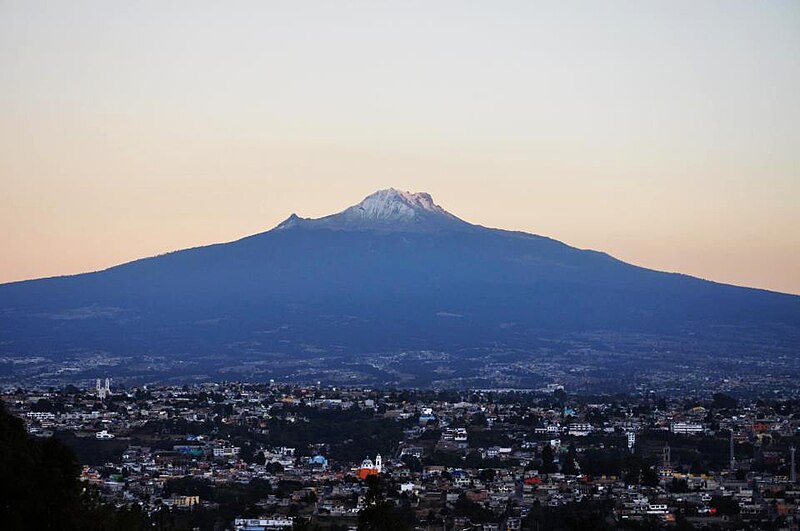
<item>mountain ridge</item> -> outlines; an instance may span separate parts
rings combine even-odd
[[[800,343],[800,296],[716,283],[677,273],[665,273],[629,264],[600,251],[578,249],[544,236],[472,225],[448,213],[427,196],[393,191],[363,201],[341,212],[314,220],[290,216],[292,223],[230,242],[192,248],[130,262],[96,272],[0,285],[0,357],[34,355],[47,352],[60,356],[101,352],[123,355],[205,354],[226,357],[282,355],[305,356],[308,345],[321,352],[389,352],[406,349],[455,351],[466,348],[531,348],[539,338],[604,331],[636,343],[638,337],[685,337],[712,350],[720,330],[763,352],[784,355]]]
[[[340,212],[316,218],[306,218],[293,213],[286,219],[270,229],[231,240],[204,244],[165,252],[159,254],[137,258],[101,269],[76,273],[18,280],[0,283],[0,287],[4,286],[101,273],[131,264],[195,250],[229,245],[259,237],[276,230],[284,230],[293,228],[390,232],[435,232],[448,229],[493,231],[509,236],[515,235],[522,238],[535,238],[554,242],[577,251],[594,253],[607,257],[620,263],[650,271],[700,280],[722,286],[727,286],[795,297],[800,295],[766,288],[732,284],[696,276],[678,271],[669,271],[632,264],[601,250],[576,247],[551,237],[520,230],[505,229],[474,224],[461,219],[435,203],[428,192],[410,192],[390,187],[369,194],[360,202],[344,209]],[[374,199],[386,200],[390,203],[400,201],[407,198],[420,198],[434,207],[433,211],[449,220],[455,220],[454,225],[444,226],[435,224],[431,229],[409,222],[405,218],[406,223],[397,223],[397,219],[365,219],[373,223],[359,223],[349,219],[348,213],[356,212]],[[424,218],[420,221],[430,221]]]

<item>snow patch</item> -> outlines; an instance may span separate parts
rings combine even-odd
[[[347,209],[342,213],[348,216],[357,216],[361,218],[388,221],[392,220],[405,221],[414,219],[420,211],[448,215],[446,211],[434,203],[430,194],[422,192],[414,193],[391,188],[376,192],[367,197],[360,203]]]

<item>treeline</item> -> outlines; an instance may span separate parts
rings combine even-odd
[[[4,405],[0,402],[0,519],[4,530],[141,530],[149,528],[149,522],[138,506],[119,509],[101,502],[96,490],[83,485],[78,479],[80,468],[72,451],[56,439],[51,438],[40,440],[28,437],[23,421],[7,412]]]
[[[375,454],[393,455],[403,437],[403,428],[412,425],[414,421],[398,421],[377,416],[372,411],[328,409],[328,410],[301,406],[287,409],[299,419],[294,422],[278,419],[270,419],[268,441],[270,445],[293,447],[301,454],[311,445],[324,442],[326,456],[340,463],[360,462],[367,456],[374,458]]]

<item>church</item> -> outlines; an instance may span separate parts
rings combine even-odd
[[[377,454],[374,462],[368,458],[367,458],[361,463],[360,467],[356,469],[356,476],[363,480],[372,475],[379,475],[382,471],[382,458],[380,454]]]

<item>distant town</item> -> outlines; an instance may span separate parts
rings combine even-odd
[[[579,394],[556,382],[535,390],[411,390],[237,382],[123,387],[107,376],[87,385],[45,389],[6,388],[1,397],[6,411],[22,420],[32,440],[53,438],[73,450],[80,466],[80,482],[106,506],[125,511],[146,529],[232,529],[238,531],[309,529],[332,530],[382,529],[506,531],[528,529],[797,529],[800,522],[800,484],[797,479],[796,447],[800,444],[800,400],[796,397],[743,398],[712,389],[702,395],[678,397],[649,391],[621,394]]]
[[[549,385],[562,385],[575,395],[652,393],[669,397],[694,396],[708,398],[716,391],[751,398],[776,397],[800,400],[800,359],[789,349],[780,357],[737,346],[733,339],[721,340],[712,353],[686,339],[641,336],[625,341],[609,332],[546,337],[540,340],[543,346],[527,349],[505,347],[464,349],[454,352],[435,350],[407,350],[367,353],[339,352],[334,349],[307,346],[304,352],[265,353],[261,351],[211,354],[137,355],[115,355],[105,352],[77,351],[71,355],[0,356],[0,389],[29,388],[61,388],[71,385],[86,387],[98,377],[112,373],[117,386],[131,387],[154,383],[181,385],[200,382],[243,381],[253,383],[268,381],[346,387],[357,385],[375,388],[546,390]]]

